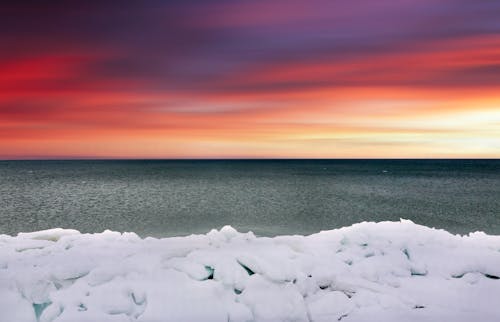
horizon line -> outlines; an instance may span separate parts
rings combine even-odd
[[[56,157],[54,158],[0,158],[0,162],[11,161],[253,161],[283,161],[318,160],[316,161],[327,160],[500,160],[500,157],[495,158],[487,157],[478,157],[474,158],[468,157],[418,157],[391,157],[387,158],[381,157],[370,157],[362,158],[364,157],[350,158],[347,157],[343,158],[313,158],[291,157],[281,157],[277,158],[265,157],[216,157],[184,158],[140,158],[102,157]]]

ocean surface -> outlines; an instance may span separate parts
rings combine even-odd
[[[409,219],[419,224],[445,229],[454,233],[466,233],[479,230],[491,234],[500,234],[500,160],[171,160],[93,161],[0,161],[0,234],[14,234],[57,227],[72,228],[85,232],[101,232],[106,229],[135,232],[142,236],[169,236],[205,232],[228,224],[241,231],[251,230],[258,235],[305,234],[347,226],[357,222]]]

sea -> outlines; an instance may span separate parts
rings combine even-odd
[[[122,232],[134,232],[141,236],[163,237],[205,233],[214,228],[230,225],[242,232],[251,231],[260,236],[308,234],[342,227],[365,221],[398,221],[401,217],[422,225],[444,229],[452,233],[464,234],[476,231],[483,231],[489,234],[500,235],[500,160],[358,160],[329,160],[72,160],[0,161],[0,234],[15,235],[20,232],[36,231],[58,227],[76,229],[84,233],[101,232],[107,229]]]

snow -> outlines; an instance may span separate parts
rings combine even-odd
[[[396,222],[364,223],[307,236],[256,237],[253,233],[240,233],[228,226],[202,235],[159,239],[149,238],[142,239],[133,233],[106,232],[95,234],[82,234],[74,230],[55,229],[32,233],[21,233],[16,236],[0,235],[0,322],[14,322],[143,321],[147,322],[182,321],[474,321],[500,321],[500,237],[477,232],[461,236],[415,224],[407,219]]]

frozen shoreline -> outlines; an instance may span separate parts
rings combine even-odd
[[[500,317],[500,237],[477,232],[462,237],[402,220],[398,222],[364,223],[307,236],[256,237],[251,233],[239,233],[229,226],[200,235],[159,239],[149,238],[142,239],[133,233],[104,232],[97,234],[81,234],[77,231],[59,229],[30,233],[22,233],[17,236],[0,235],[0,317],[2,322],[46,321],[147,321],[382,321],[498,321]]]

